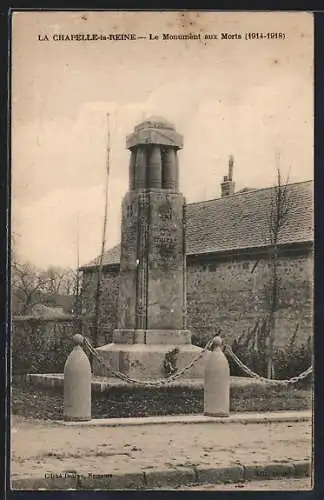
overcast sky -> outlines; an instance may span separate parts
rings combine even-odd
[[[128,152],[125,148],[125,138],[144,117],[159,115],[175,123],[177,131],[184,135],[184,147],[180,155],[180,187],[189,202],[220,197],[220,183],[227,170],[228,156],[233,153],[235,162],[234,174],[236,188],[272,186],[275,177],[276,157],[280,154],[280,164],[284,174],[290,169],[290,181],[313,179],[313,19],[310,13],[175,13],[50,12],[36,13],[15,13],[13,21],[12,121],[12,226],[17,236],[19,257],[42,267],[50,265],[75,266],[77,225],[79,219],[80,261],[86,263],[99,253],[104,205],[105,152],[107,131],[106,113],[110,111],[111,155],[111,170],[109,200],[109,226],[106,249],[120,240],[120,202],[128,186]],[[179,41],[130,41],[56,42],[52,40],[53,33],[131,33],[142,35],[153,33],[201,33],[201,40]],[[203,40],[204,33],[243,33],[252,32],[284,32],[286,40]],[[38,41],[45,33],[51,41]]]

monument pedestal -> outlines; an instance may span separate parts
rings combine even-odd
[[[113,337],[114,342],[97,348],[96,350],[112,369],[126,374],[130,377],[140,380],[153,380],[167,377],[164,367],[164,363],[167,359],[167,355],[173,351],[174,364],[178,371],[189,365],[191,361],[199,355],[202,349],[191,344],[190,332],[186,330],[115,330]],[[195,365],[188,370],[184,376],[188,379],[203,379],[206,354],[204,354]],[[93,371],[94,375],[99,376],[109,376],[106,368],[94,358]]]

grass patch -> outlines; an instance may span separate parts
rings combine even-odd
[[[162,415],[193,414],[203,413],[203,390],[199,388],[181,388],[177,387],[147,388],[140,387],[136,388],[112,387],[100,393],[92,392],[92,418],[140,417]],[[231,412],[258,412],[312,409],[312,392],[311,388],[289,387],[273,387],[261,385],[250,385],[246,387],[231,387]],[[59,420],[63,418],[63,387],[56,387],[43,389],[22,383],[14,383],[12,387],[12,413],[29,418]]]

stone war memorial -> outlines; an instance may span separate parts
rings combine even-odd
[[[118,328],[114,330],[112,342],[97,349],[101,356],[111,367],[137,379],[154,379],[163,377],[163,365],[166,355],[173,351],[177,357],[177,366],[180,370],[189,364],[202,349],[191,344],[191,332],[187,330],[186,315],[186,269],[185,246],[185,199],[179,189],[179,173],[178,152],[183,146],[183,138],[175,129],[173,124],[160,117],[153,117],[135,126],[134,132],[126,137],[126,146],[130,150],[129,173],[129,189],[122,202],[120,277],[118,300]],[[203,378],[204,356],[187,373],[188,378]],[[104,375],[102,366],[95,362],[93,370],[95,375]]]

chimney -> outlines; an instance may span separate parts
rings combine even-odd
[[[235,184],[233,181],[233,175],[234,161],[233,156],[229,157],[228,171],[228,175],[223,177],[223,181],[221,184],[221,197],[229,196],[234,194],[235,190]]]

